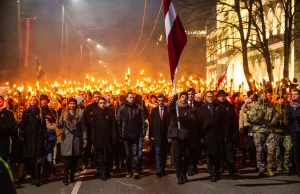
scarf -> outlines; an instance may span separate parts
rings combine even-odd
[[[180,107],[185,108],[190,106],[188,105],[190,104],[186,103],[185,104],[181,102],[179,100],[177,101],[178,107]]]
[[[215,103],[214,102],[210,103],[206,102],[208,103],[206,103],[208,108],[212,115],[214,114]]]
[[[295,101],[291,100],[290,103],[290,105],[294,108],[299,108],[300,106],[300,102],[299,101]]]
[[[28,109],[29,111],[35,115],[38,115],[39,113],[39,108],[36,106],[30,106]]]

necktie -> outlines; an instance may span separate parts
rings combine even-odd
[[[160,106],[160,117],[162,121],[163,115],[162,108]]]

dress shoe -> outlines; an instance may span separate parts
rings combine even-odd
[[[70,178],[70,183],[74,183],[75,181],[74,177],[72,178]]]
[[[160,172],[156,172],[156,176],[158,177],[162,177],[162,173]]]
[[[217,177],[215,176],[211,176],[210,181],[213,182],[217,182]]]
[[[63,181],[64,185],[69,185],[69,181],[67,180],[65,180]]]
[[[193,171],[189,171],[188,174],[188,176],[194,176],[195,174],[195,172]]]
[[[105,176],[101,176],[100,179],[104,181],[107,181],[107,177]]]
[[[161,174],[162,176],[166,176],[167,174],[164,170]]]
[[[188,182],[187,176],[185,175],[181,178],[183,178],[183,182],[186,183]]]
[[[178,184],[180,185],[184,184],[183,178],[182,177],[178,177]]]
[[[41,187],[41,183],[39,181],[35,183],[36,188],[37,187]]]

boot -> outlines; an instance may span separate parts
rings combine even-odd
[[[268,171],[269,176],[275,176],[274,172],[273,172],[272,168],[267,168],[267,173]]]
[[[188,182],[187,176],[186,175],[183,175],[182,179],[183,177],[183,182],[186,183]]]
[[[40,187],[41,185],[40,179],[41,173],[41,163],[36,163],[35,166],[35,185],[36,187]]]
[[[277,167],[277,172],[283,172],[283,170],[281,166]]]
[[[260,169],[258,175],[260,177],[264,177],[264,170]]]
[[[289,169],[289,165],[288,164],[284,164],[283,166],[286,171],[289,172],[290,170]]]

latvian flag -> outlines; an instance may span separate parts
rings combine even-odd
[[[173,4],[171,0],[163,0],[164,8],[165,22],[166,38],[168,47],[168,51],[170,68],[171,80],[174,85],[174,79],[175,73],[179,72],[178,71],[178,64],[180,57],[181,54],[187,42],[187,37],[181,22],[177,14]]]

